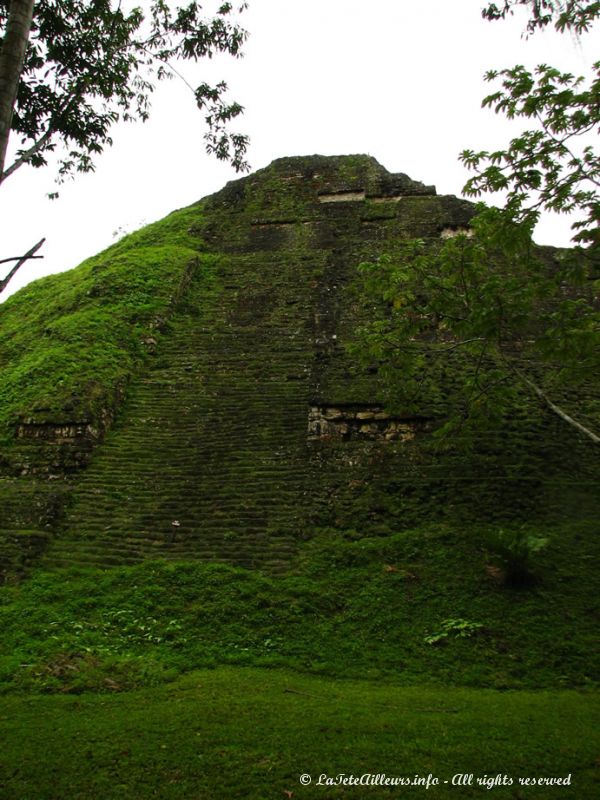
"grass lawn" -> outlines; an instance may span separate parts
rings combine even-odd
[[[592,691],[503,691],[483,689],[406,687],[384,682],[340,680],[302,675],[290,671],[235,667],[191,672],[168,685],[113,694],[85,693],[79,695],[11,694],[0,699],[0,797],[12,800],[139,800],[150,798],[225,800],[283,798],[373,798],[406,797],[456,798],[487,797],[535,800],[545,798],[588,800],[600,796],[598,768],[600,751],[599,697]],[[389,778],[429,778],[430,786],[327,785],[322,775],[335,779],[340,775],[385,775]],[[519,785],[519,778],[565,778],[570,775],[570,786]],[[473,775],[471,786],[452,786],[456,774]],[[312,775],[310,786],[300,784],[302,774]],[[477,782],[478,778],[497,782],[490,788]]]

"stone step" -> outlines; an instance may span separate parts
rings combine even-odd
[[[127,563],[150,557],[189,558],[267,564],[281,569],[294,555],[308,490],[305,433],[308,423],[309,375],[314,355],[308,332],[310,297],[302,256],[287,253],[234,255],[219,266],[221,284],[239,287],[206,300],[203,287],[196,298],[193,280],[182,306],[193,310],[173,315],[159,338],[158,351],[143,375],[131,385],[117,422],[79,480],[66,515],[64,529],[49,547],[43,563],[59,568],[66,563]],[[293,284],[294,304],[274,304],[269,314],[244,326],[237,311],[238,298],[265,292],[289,294]],[[264,258],[277,258],[277,269],[265,279]]]

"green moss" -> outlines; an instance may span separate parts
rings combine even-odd
[[[199,206],[172,213],[164,220],[126,237],[73,271],[36,281],[8,300],[2,307],[0,323],[0,435],[6,440],[17,420],[33,416],[38,421],[95,420],[105,404],[111,404],[115,389],[122,385],[147,357],[144,338],[158,335],[157,330],[186,272],[202,247],[197,237],[188,230],[201,219]]]

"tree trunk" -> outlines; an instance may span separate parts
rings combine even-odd
[[[28,41],[33,13],[34,0],[11,0],[5,34],[0,51],[0,183],[2,180],[14,106]]]

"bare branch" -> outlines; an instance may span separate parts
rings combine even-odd
[[[21,266],[29,260],[35,257],[35,254],[45,242],[45,238],[42,238],[39,242],[30,249],[24,256],[20,257],[15,265],[8,274],[0,283],[0,294],[5,290],[9,283]]]
[[[20,259],[24,257],[21,256],[17,257],[11,257],[3,259],[0,259],[0,264],[2,264],[20,260]],[[37,256],[31,255],[33,256],[29,256],[29,260],[37,259],[41,259],[45,257],[43,256]]]

